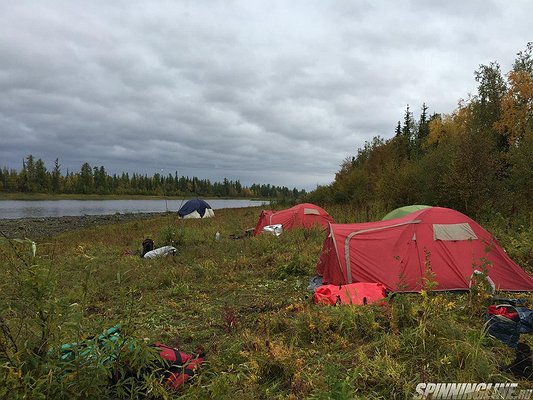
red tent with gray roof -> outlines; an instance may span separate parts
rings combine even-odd
[[[516,264],[500,246],[494,237],[473,220],[461,213],[450,209],[438,207],[431,207],[420,210],[399,218],[375,222],[351,224],[330,224],[329,233],[323,244],[323,248],[317,267],[318,274],[323,276],[324,283],[339,285],[357,282],[381,282],[391,291],[417,292],[423,288],[423,279],[428,261],[438,284],[436,290],[468,290],[475,269],[482,270],[482,265],[486,266],[488,276],[494,283],[497,290],[516,291],[533,291],[533,278]]]

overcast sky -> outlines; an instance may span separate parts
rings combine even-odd
[[[85,161],[92,166],[104,165],[109,173],[134,172],[151,175],[161,171],[219,181],[226,177],[247,184],[255,182],[309,189],[332,182],[341,162],[374,136],[391,137],[397,121],[402,119],[407,103],[417,118],[423,101],[431,112],[452,113],[460,99],[477,90],[473,72],[481,65],[497,60],[506,74],[518,53],[532,38],[533,1],[450,0],[446,1],[225,0],[121,1],[22,1],[0,0],[0,166],[21,170],[23,157],[30,154],[43,159],[49,170],[58,157],[63,170],[78,171]]]

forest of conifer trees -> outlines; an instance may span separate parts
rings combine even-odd
[[[456,110],[448,115],[434,113],[429,115],[426,103],[421,108],[418,120],[408,105],[402,120],[397,123],[394,135],[388,140],[377,136],[358,150],[356,155],[344,160],[332,184],[319,187],[308,195],[308,200],[321,203],[348,203],[357,207],[374,207],[388,210],[408,204],[424,204],[448,207],[464,212],[472,216],[497,212],[507,217],[526,215],[533,210],[533,44],[529,43],[524,51],[518,53],[511,70],[503,75],[497,62],[481,65],[475,73],[478,92],[459,102]]]
[[[67,172],[64,176],[61,171],[61,166],[58,159],[55,160],[54,167],[50,173],[42,159],[36,159],[31,153],[24,160],[20,171],[3,167],[0,171],[0,191],[12,193],[16,192],[25,193],[122,195],[186,196],[242,197],[246,198],[259,197],[292,201],[304,195],[306,191],[267,184],[253,184],[249,187],[242,185],[239,180],[233,181],[225,178],[222,182],[212,182],[208,179],[201,179],[193,177],[178,176],[178,172],[166,175],[156,173],[152,176],[125,173],[109,175],[104,166],[92,167],[87,163],[83,164],[78,172]]]

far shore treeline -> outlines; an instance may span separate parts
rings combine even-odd
[[[67,171],[63,176],[59,159],[56,159],[52,171],[48,170],[43,160],[30,154],[22,162],[22,167],[20,171],[3,167],[0,171],[0,192],[13,193],[77,194],[122,195],[171,196],[202,196],[251,198],[256,197],[293,201],[305,195],[305,190],[301,190],[267,184],[253,184],[249,187],[241,184],[239,180],[233,181],[225,178],[222,182],[212,182],[208,179],[201,179],[194,177],[178,176],[177,172],[167,175],[156,173],[152,176],[124,172],[119,175],[115,174],[109,175],[104,166],[91,167],[89,163],[84,163],[78,172]]]
[[[412,204],[436,205],[455,209],[474,217],[493,219],[498,215],[514,220],[522,229],[533,222],[533,43],[529,43],[524,51],[518,53],[510,72],[502,76],[499,64],[495,62],[480,66],[474,75],[477,83],[477,92],[460,101],[457,109],[449,115],[429,114],[428,108],[424,103],[417,121],[408,105],[402,121],[397,123],[394,135],[388,140],[378,137],[367,143],[355,155],[344,160],[332,184],[319,187],[307,196],[309,202],[347,204],[358,209],[389,211],[397,207]]]

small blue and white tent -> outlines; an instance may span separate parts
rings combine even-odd
[[[193,198],[185,203],[179,210],[178,214],[180,218],[201,218],[214,217],[214,213],[211,207],[208,203],[203,200],[197,198]]]

